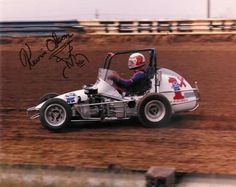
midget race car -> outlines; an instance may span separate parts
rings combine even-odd
[[[83,88],[79,90],[73,91],[60,95],[54,93],[50,93],[40,98],[40,103],[36,106],[27,109],[28,112],[35,112],[35,114],[31,116],[31,119],[39,118],[43,127],[53,131],[60,130],[66,127],[72,122],[95,121],[120,120],[137,117],[143,126],[150,127],[159,127],[167,123],[172,115],[179,112],[194,111],[199,105],[199,91],[196,81],[195,83],[195,87],[192,87],[182,76],[171,70],[157,66],[156,50],[152,47],[147,49],[131,50],[121,51],[110,53],[106,56],[104,66],[99,69],[96,83],[83,86]],[[117,72],[111,69],[112,60],[115,56],[134,53],[137,52],[146,52],[149,56],[149,61],[145,68],[145,73],[148,81],[143,81],[142,89],[134,90],[129,93],[121,93],[113,86],[113,81],[108,78],[112,75],[117,74]]]

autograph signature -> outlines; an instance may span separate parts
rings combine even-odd
[[[83,67],[86,63],[90,63],[87,57],[83,54],[79,53],[75,53],[73,50],[72,41],[73,34],[68,34],[61,36],[60,37],[55,34],[57,33],[52,33],[52,34],[51,38],[47,39],[45,44],[46,50],[41,49],[41,51],[39,55],[34,58],[33,59],[32,51],[30,47],[26,42],[25,44],[25,48],[21,48],[19,52],[19,56],[21,64],[25,67],[28,67],[30,70],[40,62],[47,54],[49,60],[55,60],[56,62],[57,63],[62,62],[64,65],[62,72],[62,74],[64,78],[68,78],[67,74],[68,70],[74,67],[79,67],[79,68]]]
[[[48,52],[44,51],[38,56],[34,59],[32,59],[32,52],[30,46],[26,43],[25,42],[26,49],[24,48],[21,49],[19,53],[20,60],[23,66],[26,67],[28,66],[30,70],[31,70],[33,66],[37,65],[40,61],[47,53]]]

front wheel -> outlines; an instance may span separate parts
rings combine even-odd
[[[48,93],[46,94],[41,97],[40,96],[39,103],[39,104],[46,101],[59,95],[58,93]]]
[[[40,110],[40,120],[42,124],[42,126],[52,131],[60,130],[66,127],[70,123],[72,115],[71,108],[64,100],[57,98],[53,98],[46,101]]]
[[[163,125],[167,123],[170,118],[172,114],[172,110],[169,102],[168,99],[161,95],[157,94],[148,94],[141,99],[138,106],[138,117],[139,121],[145,126],[148,127],[158,127]]]

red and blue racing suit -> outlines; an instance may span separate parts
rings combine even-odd
[[[117,90],[122,93],[123,92],[124,92],[128,93],[132,88],[137,87],[140,82],[146,78],[145,72],[142,70],[135,72],[135,74],[129,79],[125,79],[118,77],[112,77],[113,82],[115,83],[116,87]]]

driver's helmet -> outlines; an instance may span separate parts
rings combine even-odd
[[[130,55],[128,62],[128,67],[129,69],[133,69],[144,66],[145,64],[145,58],[143,54],[139,53],[134,53]]]

